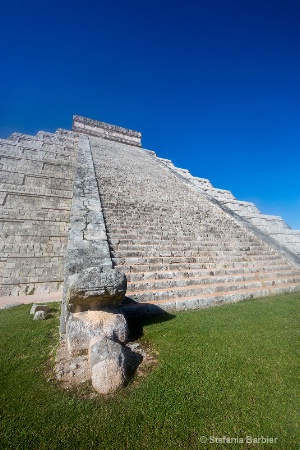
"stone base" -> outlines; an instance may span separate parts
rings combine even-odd
[[[69,276],[66,299],[67,310],[73,313],[90,310],[99,310],[107,307],[112,308],[121,305],[125,295],[127,284],[126,277],[122,272],[109,268],[91,267],[81,272],[73,275]]]
[[[103,336],[116,342],[121,343],[125,343],[128,338],[128,326],[125,317],[121,314],[116,314],[111,312],[99,311],[86,311],[86,312],[71,314],[67,323],[66,333],[68,350],[71,355],[75,355],[88,351],[91,339],[97,337],[99,338]]]

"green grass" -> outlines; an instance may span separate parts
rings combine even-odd
[[[158,363],[153,371],[145,378],[131,382],[126,388],[109,398],[85,399],[80,389],[69,392],[61,390],[51,376],[53,364],[50,354],[58,341],[58,305],[53,304],[53,317],[45,321],[33,321],[29,313],[30,305],[0,311],[0,449],[60,449],[85,450],[194,449],[295,449],[299,448],[300,411],[299,392],[299,338],[300,294],[297,293],[197,311],[182,312],[174,316],[157,316],[140,321],[144,332],[141,340],[158,351]],[[246,439],[246,436],[277,438],[277,444],[210,443],[210,436]],[[201,443],[201,436],[207,436],[207,443]]]

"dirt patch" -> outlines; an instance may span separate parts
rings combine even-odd
[[[69,389],[84,383],[90,379],[90,373],[89,366],[88,357],[87,353],[77,356],[70,356],[68,352],[65,338],[61,338],[61,342],[56,354],[55,363],[55,374],[56,378],[64,389]]]
[[[72,390],[82,386],[82,392],[84,391],[86,397],[93,398],[99,395],[93,388],[90,381],[91,379],[89,361],[87,352],[83,353],[78,356],[70,356],[67,347],[65,338],[61,338],[61,342],[56,354],[55,361],[55,378],[63,389]],[[157,353],[147,343],[130,342],[124,345],[126,362],[126,370],[128,382],[135,382],[151,373],[157,364]]]

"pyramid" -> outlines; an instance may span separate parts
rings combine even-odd
[[[208,180],[192,176],[187,170],[176,168],[171,161],[158,157],[155,152],[141,148],[141,133],[79,116],[74,116],[72,131],[59,129],[54,133],[39,132],[35,137],[14,132],[9,138],[0,140],[1,214],[0,297],[62,292],[69,276],[92,267],[115,268],[127,276],[127,294],[120,308],[128,315],[148,314],[187,309],[195,309],[210,305],[300,290],[300,231],[292,230],[280,217],[263,215],[252,203],[237,200],[229,191],[214,188]]]

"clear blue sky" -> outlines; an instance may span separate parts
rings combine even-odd
[[[281,215],[292,228],[300,229],[300,191],[299,180],[300,156],[300,0],[104,0],[0,0],[0,31],[1,53],[0,88],[0,137],[6,137],[14,131],[33,134],[40,130],[53,131],[59,127],[70,129],[74,113],[143,132],[143,147],[157,151],[158,156],[171,159],[177,166],[189,169],[193,175],[210,179],[215,187],[231,190],[238,199],[255,202],[264,213]]]

